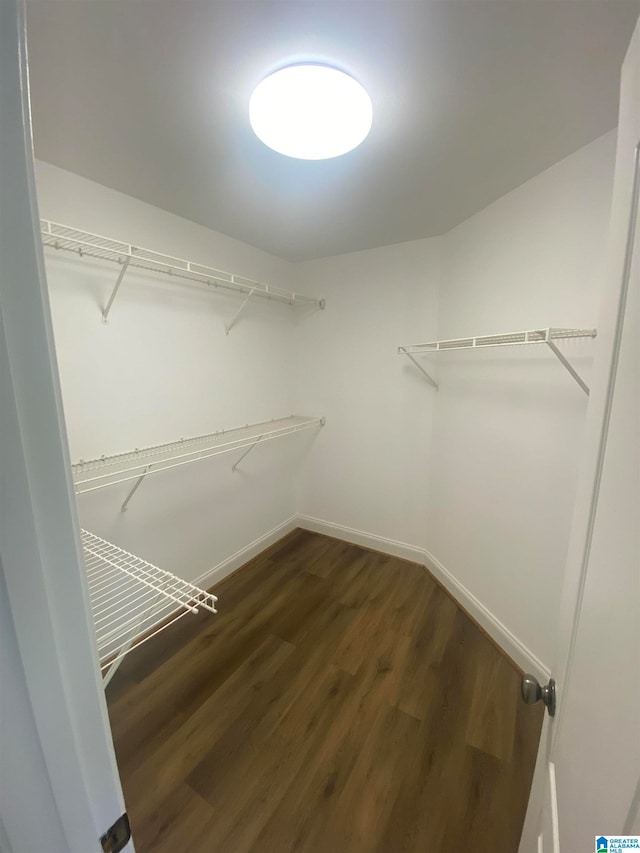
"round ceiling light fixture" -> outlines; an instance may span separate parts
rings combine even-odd
[[[316,64],[299,64],[283,68],[266,77],[255,89],[250,99],[249,112],[251,125],[258,138],[270,148],[289,157],[310,160],[328,159],[347,153],[359,145],[369,133],[372,122],[372,108],[371,99],[361,84],[344,72],[333,67]]]

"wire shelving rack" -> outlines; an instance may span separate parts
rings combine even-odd
[[[146,476],[228,452],[246,448],[231,468],[234,472],[239,464],[258,444],[305,430],[322,426],[326,423],[324,418],[292,415],[288,417],[228,430],[221,430],[216,432],[90,460],[82,460],[71,466],[76,494],[80,494],[131,480],[137,480],[122,505],[123,510]]]
[[[90,598],[101,668],[105,672],[103,682],[106,687],[125,655],[134,648],[154,636],[185,615],[198,613],[201,608],[215,615],[217,597],[83,529],[81,533]]]
[[[570,362],[557,346],[555,342],[559,340],[582,338],[596,338],[597,329],[553,328],[546,328],[480,336],[433,341],[414,345],[398,347],[398,354],[407,355],[434,388],[438,389],[438,384],[416,359],[416,355],[426,355],[444,351],[476,349],[491,347],[538,344],[546,344],[585,393],[589,395],[589,388]]]
[[[237,313],[225,327],[227,334],[237,321],[251,298],[259,297],[291,305],[324,308],[324,300],[303,295],[208,266],[137,246],[115,239],[47,220],[41,220],[41,237],[44,245],[56,249],[114,262],[120,265],[120,271],[108,301],[102,312],[103,321],[107,321],[113,303],[128,268],[136,268],[189,281],[214,289],[220,289],[243,295],[245,298]]]

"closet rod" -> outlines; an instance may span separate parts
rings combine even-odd
[[[425,375],[432,385],[438,387],[435,381],[414,358],[415,354],[429,354],[452,350],[463,350],[502,346],[537,344],[546,344],[556,357],[586,394],[589,395],[589,388],[563,353],[556,346],[555,341],[564,339],[593,338],[597,336],[597,329],[549,328],[480,336],[434,341],[414,345],[398,347],[398,354],[408,356]]]
[[[134,268],[164,274],[203,285],[245,295],[246,299],[241,309],[227,326],[227,333],[236,322],[248,299],[255,296],[295,306],[309,306],[324,309],[325,300],[303,295],[208,266],[130,244],[119,240],[47,220],[41,220],[41,236],[44,245],[49,247],[122,264],[121,269],[106,305],[102,312],[103,321],[107,322],[108,316],[127,269]]]
[[[132,649],[159,633],[184,615],[198,613],[201,608],[215,614],[217,597],[83,529],[81,533],[90,600],[101,668],[107,671],[103,678],[104,687],[108,684],[125,655]]]
[[[296,416],[292,415],[285,418],[245,426],[241,428],[226,430],[118,454],[85,461],[81,460],[72,466],[73,478],[77,494],[132,480],[136,481],[121,507],[124,511],[132,496],[146,476],[233,450],[241,449],[308,429],[324,426],[325,418]],[[237,469],[238,459],[232,469]]]

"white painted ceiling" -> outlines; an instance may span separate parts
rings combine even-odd
[[[619,68],[640,9],[639,0],[440,0],[436,2],[382,1],[250,0],[28,0],[28,29],[35,149],[39,158],[291,260],[308,259],[441,234],[513,188],[616,125]],[[302,60],[330,62],[353,74],[368,89],[374,104],[374,124],[369,138],[355,151],[327,162],[291,160],[266,148],[250,131],[247,102],[254,86],[276,66]]]

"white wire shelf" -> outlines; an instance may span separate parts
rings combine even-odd
[[[533,344],[546,344],[585,392],[589,393],[588,387],[561,351],[556,346],[555,341],[582,338],[596,338],[597,329],[553,328],[544,328],[499,334],[442,340],[398,347],[398,354],[408,356],[434,387],[439,387],[435,381],[415,359],[415,355],[428,354],[444,351]]]
[[[432,352],[447,350],[526,344],[547,343],[552,340],[575,338],[595,338],[597,334],[597,329],[573,329],[548,328],[541,329],[473,337],[434,341],[398,348],[398,352],[402,354]]]
[[[41,220],[41,235],[44,246],[114,262],[121,265],[121,270],[109,300],[103,311],[103,319],[106,320],[127,268],[137,268],[186,280],[210,287],[231,291],[244,295],[246,299],[239,311],[226,328],[228,332],[235,323],[248,300],[255,296],[293,305],[308,306],[324,309],[324,300],[306,296],[208,266],[129,244],[125,242],[47,220]]]
[[[222,430],[208,434],[85,461],[81,460],[72,466],[76,494],[80,494],[135,479],[136,483],[121,508],[126,509],[129,500],[144,478],[148,475],[215,456],[227,452],[244,448],[248,448],[232,467],[235,471],[239,462],[259,443],[282,437],[304,430],[324,425],[325,418],[293,416],[229,430]]]
[[[200,608],[215,614],[217,597],[87,531],[81,531],[91,606],[98,647],[101,670],[108,670],[103,680],[106,685],[124,656],[132,649],[154,636],[184,615],[197,613]]]

